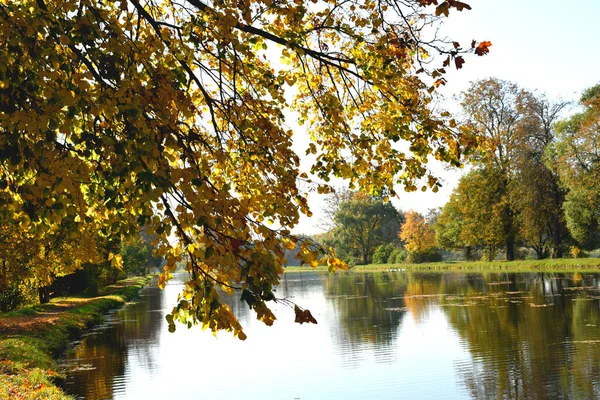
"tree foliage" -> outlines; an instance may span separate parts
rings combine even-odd
[[[111,2],[95,0],[23,0],[0,2],[0,189],[0,199],[19,229],[40,236],[68,218],[78,224],[96,224],[103,236],[129,236],[145,225],[161,244],[157,252],[168,261],[159,283],[162,288],[185,255],[189,280],[168,320],[171,330],[177,320],[189,325],[198,323],[213,330],[225,329],[244,339],[243,330],[228,306],[219,300],[218,287],[229,293],[239,289],[242,298],[267,325],[276,319],[266,304],[283,271],[284,247],[300,246],[303,261],[312,265],[322,259],[324,251],[289,234],[302,212],[310,216],[306,194],[299,190],[298,182],[309,179],[299,168],[299,157],[292,148],[292,131],[285,126],[286,109],[294,108],[312,139],[306,152],[315,156],[311,174],[326,181],[333,176],[349,179],[351,185],[371,194],[399,183],[414,191],[421,180],[435,191],[439,184],[424,163],[429,156],[455,165],[474,142],[469,132],[457,130],[454,122],[431,111],[431,92],[444,82],[445,66],[462,67],[464,53],[486,54],[491,43],[473,41],[469,46],[436,38],[434,26],[450,13],[471,8],[463,2],[426,0],[345,2],[326,0],[315,3],[291,0],[188,2],[122,0]],[[429,63],[431,55],[441,53],[443,66]],[[332,268],[344,265],[331,254],[326,256]],[[405,142],[411,151],[401,151],[392,143]],[[426,85],[419,74],[432,76],[434,85]],[[317,185],[320,192],[331,191],[327,185]],[[169,237],[176,236],[179,244],[170,245]]]
[[[479,168],[484,168],[498,176],[493,191],[497,190],[503,199],[501,203],[504,208],[501,213],[507,259],[514,259],[516,244],[524,244],[536,250],[539,259],[551,254],[555,257],[562,256],[563,241],[568,238],[561,209],[565,194],[554,167],[555,158],[550,149],[556,141],[556,134],[553,127],[567,103],[563,101],[552,102],[544,96],[526,91],[511,82],[491,78],[475,82],[463,95],[462,105],[471,127],[480,134],[482,141],[481,151],[474,154],[470,160]]]
[[[526,93],[514,83],[493,78],[489,78],[472,83],[470,88],[462,94],[462,107],[468,119],[468,123],[483,139],[480,152],[474,154],[472,161],[490,171],[495,170],[499,177],[496,187],[501,197],[508,196],[509,186],[516,171],[516,161],[519,147],[522,143],[522,132],[519,125],[523,118],[523,105],[526,100]],[[496,206],[501,204],[504,208],[501,213],[505,239],[506,259],[512,261],[515,257],[515,245],[517,230],[515,222],[515,212],[508,201],[503,201]]]
[[[600,85],[596,85],[584,91],[580,101],[583,110],[568,119],[557,124],[557,128],[559,140],[554,147],[556,155],[556,167],[563,185],[569,190],[565,197],[564,210],[568,227],[573,237],[586,247],[596,247],[600,242],[600,183]]]
[[[396,246],[392,243],[385,243],[387,244],[382,244],[377,247],[373,255],[372,262],[375,264],[386,264],[390,258],[391,254],[396,250]]]
[[[519,124],[519,144],[515,149],[515,169],[509,188],[510,205],[515,211],[520,240],[535,251],[538,259],[551,255],[555,258],[562,257],[565,240],[569,240],[562,209],[565,196],[565,191],[561,184],[556,168],[556,157],[552,149],[557,140],[554,126],[563,110],[569,103],[560,100],[552,102],[544,96],[524,93],[521,109],[522,119]]]
[[[375,249],[382,244],[393,242],[398,233],[402,217],[392,204],[380,198],[374,198],[359,192],[355,194],[352,200],[341,203],[334,217],[336,226],[330,233],[336,252],[348,259],[357,258],[360,263],[367,264],[371,262]]]
[[[143,229],[139,234],[133,237],[128,241],[124,242],[121,246],[121,253],[123,260],[123,271],[127,274],[136,276],[144,275],[153,270],[158,270],[164,259],[154,256],[153,253],[152,239]]]
[[[70,274],[81,267],[85,263],[101,262],[101,256],[98,250],[95,233],[85,226],[77,225],[66,219],[43,234],[30,232],[23,229],[10,218],[1,213],[0,218],[0,293],[13,288],[23,292],[29,289],[38,289],[40,293],[40,301],[45,302],[49,301],[47,289],[56,278]]]
[[[405,213],[405,220],[399,233],[399,238],[404,242],[404,246],[408,253],[408,260],[412,262],[435,261],[436,245],[435,231],[432,224],[429,224],[422,215],[413,211]]]
[[[461,178],[449,201],[444,207],[436,223],[436,236],[437,242],[443,249],[463,249],[468,259],[472,257],[475,250],[480,249],[488,260],[493,259],[497,251],[505,242],[504,214],[508,200],[503,191],[500,174],[494,169],[481,168],[473,170]]]

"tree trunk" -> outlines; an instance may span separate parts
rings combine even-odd
[[[2,260],[2,270],[0,273],[0,292],[6,290],[7,286],[7,273],[6,260]]]
[[[511,261],[515,260],[515,239],[513,235],[508,235],[506,239],[506,260]]]
[[[484,247],[484,254],[486,261],[493,261],[497,252],[497,250],[495,246],[493,245],[489,245]]]
[[[50,290],[49,286],[44,286],[46,287],[42,287],[38,288],[38,292],[40,304],[44,304],[49,303],[50,299]]]
[[[503,216],[503,225],[505,238],[506,254],[506,260],[511,261],[515,260],[515,229],[514,216],[513,211],[509,203],[504,205]],[[503,181],[503,191],[506,195],[508,192],[508,180],[505,178]]]
[[[464,256],[466,261],[470,261],[473,259],[472,248],[471,246],[466,246],[464,250]]]
[[[562,236],[560,218],[557,212],[554,217],[554,232],[553,243],[552,258],[556,259],[557,258],[562,258],[563,254],[561,246],[561,234]]]
[[[562,226],[561,227],[560,213],[562,209],[562,203],[563,197],[561,189],[557,181],[558,177],[554,177],[553,185],[554,195],[554,206],[555,210],[554,219],[553,245],[552,254],[552,258],[554,259],[563,257],[563,254],[561,246]]]

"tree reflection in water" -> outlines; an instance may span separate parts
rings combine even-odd
[[[242,359],[257,352],[249,343],[261,343],[269,357],[268,365],[278,365],[270,371],[272,395],[304,392],[302,398],[337,398],[343,393],[346,398],[360,398],[362,392],[385,398],[418,396],[448,398],[505,398],[509,399],[600,398],[600,275],[580,273],[390,273],[348,273],[331,275],[315,273],[286,273],[277,291],[278,297],[292,300],[311,310],[320,323],[309,330],[292,323],[293,311],[280,307],[277,315],[282,318],[271,328],[255,331],[257,336],[242,344],[225,340],[206,342],[206,336],[167,332],[164,315],[173,305],[171,301],[180,288],[171,284],[162,292],[152,287],[144,289],[142,300],[115,313],[112,323],[87,338],[67,356],[68,376],[66,387],[72,393],[85,398],[112,398],[132,391],[120,390],[127,385],[142,384],[126,381],[137,378],[130,371],[146,371],[154,382],[164,379],[165,370],[173,370],[156,354],[173,348],[171,342],[190,340],[190,354],[204,346],[212,346],[223,359],[220,370],[224,370],[227,359]],[[236,296],[227,301],[245,326],[255,328],[260,324]],[[218,378],[219,368],[206,368],[203,379],[209,383]],[[213,393],[204,385],[198,393],[228,396],[222,387]],[[337,379],[323,379],[323,370],[332,371]],[[295,380],[302,382],[320,381],[319,385],[295,385]],[[259,340],[261,333],[269,338],[266,343]],[[315,366],[298,370],[298,364]],[[310,343],[299,343],[308,336]]]

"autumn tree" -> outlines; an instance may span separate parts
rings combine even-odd
[[[558,135],[559,139],[553,149],[556,155],[556,168],[565,187],[569,190],[565,197],[564,210],[568,227],[573,237],[585,247],[596,247],[600,242],[600,137],[600,85],[596,85],[583,92],[580,103],[584,110],[557,124]]]
[[[0,300],[0,311],[10,311],[18,306],[23,293],[23,283],[27,275],[26,267],[31,259],[37,257],[37,248],[33,237],[25,234],[19,230],[17,225],[10,223],[3,217],[0,226]]]
[[[410,211],[405,214],[405,220],[399,233],[399,238],[404,242],[404,246],[408,253],[408,261],[413,262],[436,261],[436,244],[435,231],[432,224],[427,223],[426,219],[420,214],[414,211]]]
[[[0,199],[21,230],[41,235],[68,217],[80,224],[98,223],[104,236],[129,236],[145,225],[161,244],[158,251],[168,262],[158,284],[163,287],[185,254],[189,277],[178,303],[168,318],[171,331],[176,321],[232,331],[236,337],[245,338],[242,328],[226,303],[219,300],[218,287],[231,294],[236,290],[262,321],[270,325],[276,318],[265,303],[275,299],[272,290],[283,272],[284,248],[299,245],[304,262],[327,261],[334,268],[344,265],[336,257],[289,234],[301,213],[310,215],[306,195],[297,184],[312,178],[300,171],[300,159],[292,147],[292,132],[285,123],[287,109],[295,110],[311,142],[306,151],[315,158],[310,173],[325,181],[331,176],[348,179],[350,184],[366,193],[378,193],[385,187],[392,195],[395,183],[414,191],[419,184],[435,190],[439,184],[424,163],[429,157],[457,165],[475,139],[447,117],[435,114],[430,106],[434,89],[445,82],[444,74],[448,66],[462,67],[464,53],[486,54],[491,43],[487,41],[465,45],[436,38],[435,27],[445,16],[471,7],[462,2],[429,0],[344,2],[333,0],[306,2],[301,0],[188,2],[122,0],[111,2],[95,0],[22,0],[0,3]],[[320,193],[332,190],[328,185],[313,185]],[[401,150],[394,142],[405,143],[408,150]],[[431,86],[421,76],[433,77]]]
[[[470,159],[477,164],[484,165],[489,170],[493,169],[499,173],[500,179],[498,188],[503,196],[508,196],[509,186],[515,173],[518,149],[521,144],[522,132],[519,125],[523,117],[523,104],[526,99],[526,92],[522,91],[516,84],[494,78],[489,78],[472,83],[470,88],[462,94],[462,107],[468,119],[468,124],[485,139],[481,152],[476,154]],[[516,235],[518,231],[515,220],[516,212],[506,200],[502,214],[502,218],[504,229],[506,260],[515,260]]]
[[[30,232],[22,230],[18,224],[2,213],[0,219],[0,293],[15,287],[22,292],[28,289],[34,289],[38,291],[40,303],[48,303],[50,294],[49,287],[56,278],[72,273],[81,267],[84,262],[100,262],[98,250],[96,246],[94,232],[90,227],[78,226],[65,219],[51,230],[34,235]]]
[[[515,210],[520,239],[535,251],[538,259],[550,256],[554,258],[562,257],[564,242],[568,237],[563,210],[563,204],[566,192],[560,181],[559,175],[556,169],[556,156],[551,147],[556,143],[556,133],[554,127],[562,111],[569,103],[562,101],[551,102],[546,96],[524,93],[521,108],[522,118],[519,124],[520,133],[518,143],[514,151],[514,163],[515,167],[509,188],[511,207]]]
[[[375,249],[382,244],[394,242],[399,230],[402,216],[389,201],[387,202],[380,198],[368,196],[360,192],[354,194],[352,200],[341,203],[334,216],[335,228],[330,232],[331,244],[336,248],[336,252],[345,257],[349,260],[354,257],[364,264],[370,263]]]
[[[485,259],[492,261],[500,247],[506,242],[505,233],[504,215],[508,198],[502,186],[502,176],[494,169],[481,168],[473,170],[461,178],[458,185],[454,190],[448,202],[444,207],[435,225],[437,243],[442,248],[450,250],[463,249],[466,259],[472,259],[477,250],[482,250]]]
[[[463,94],[463,108],[470,124],[484,139],[483,151],[473,155],[470,160],[477,166],[495,170],[501,177],[499,189],[505,197],[503,217],[506,259],[514,259],[517,236],[521,245],[531,247],[540,259],[549,256],[558,257],[562,256],[563,242],[569,238],[562,211],[565,192],[559,181],[559,177],[554,166],[556,162],[555,157],[550,149],[556,140],[554,124],[568,103],[563,101],[550,101],[546,96],[525,91],[513,83],[492,78],[474,83],[468,91]]]

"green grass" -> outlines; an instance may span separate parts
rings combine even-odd
[[[466,261],[442,262],[415,264],[373,264],[356,266],[349,269],[348,272],[372,272],[398,270],[442,272],[453,271],[478,272],[528,272],[543,271],[545,272],[558,271],[600,272],[600,258],[581,258],[579,259],[556,259],[534,260],[498,261],[487,262],[483,261],[464,262]],[[309,271],[327,271],[327,266],[320,266],[315,268],[307,267],[290,266],[285,269],[286,273],[290,272]]]
[[[55,360],[65,349],[70,341],[81,335],[86,329],[103,321],[103,314],[112,309],[119,307],[137,296],[142,287],[151,279],[153,275],[127,279],[108,287],[95,297],[65,297],[52,299],[49,304],[33,306],[9,313],[0,313],[0,399],[72,399],[56,386],[63,378],[58,371]]]

